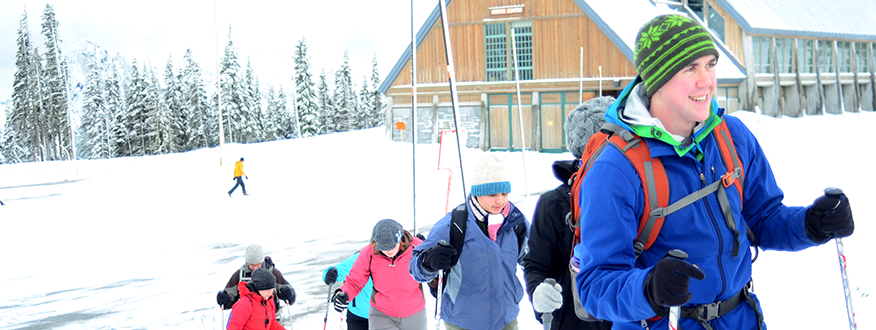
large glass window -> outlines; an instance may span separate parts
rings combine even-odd
[[[776,53],[778,65],[778,73],[794,73],[793,64],[792,54],[793,46],[793,40],[790,38],[776,38]]]
[[[723,42],[725,41],[725,32],[724,28],[725,22],[724,18],[717,12],[717,10],[707,2],[704,2],[704,6],[707,14],[706,23],[709,29]]]
[[[805,39],[797,39],[798,54],[798,58],[801,64],[800,69],[802,73],[814,73],[813,60],[813,55],[812,44],[813,40]]]
[[[520,80],[533,80],[532,67],[533,63],[532,42],[532,32],[531,21],[519,21],[511,23],[511,28],[514,29],[514,41],[516,45],[517,59],[517,64],[520,75]],[[511,68],[513,77],[513,70],[516,68]]]
[[[839,67],[839,71],[846,73],[851,72],[851,47],[850,42],[837,42],[837,54],[839,57],[838,61]]]
[[[505,23],[490,23],[485,24],[486,78],[487,81],[507,81],[507,54],[506,47],[507,41],[505,27]]]
[[[770,46],[770,37],[764,37],[752,36],[752,43],[754,51],[755,61],[755,73],[772,73],[771,67]]]
[[[855,59],[857,71],[861,73],[866,73],[870,71],[869,68],[868,53],[868,47],[869,43],[855,42]]]
[[[818,60],[821,74],[828,73],[834,73],[833,56],[833,41],[818,40]]]

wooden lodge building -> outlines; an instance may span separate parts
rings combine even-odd
[[[526,149],[548,152],[566,152],[564,123],[567,113],[583,101],[601,95],[615,96],[636,77],[633,51],[638,28],[657,15],[675,13],[695,18],[709,29],[719,48],[716,101],[729,112],[760,109],[765,115],[798,117],[805,115],[876,109],[876,80],[874,56],[876,45],[876,6],[872,0],[680,0],[446,0],[457,92],[460,126],[465,132],[465,146],[488,150],[519,150],[522,146],[518,104],[522,106]],[[407,48],[380,87],[387,104],[387,127],[395,141],[411,141],[411,127],[415,128],[418,143],[437,143],[440,131],[454,129],[454,121],[444,48],[444,34],[438,5],[416,35],[417,123],[411,126],[412,91],[411,46]],[[404,122],[406,129],[397,130],[397,122]],[[520,103],[518,98],[518,70]]]

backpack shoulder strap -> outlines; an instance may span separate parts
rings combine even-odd
[[[521,223],[515,226],[514,229],[515,234],[516,234],[518,246],[518,255],[522,254],[521,253],[526,247],[524,244],[526,232],[526,227],[524,222],[521,222]]]
[[[727,169],[734,172],[738,167],[739,171],[739,176],[733,183],[738,191],[741,203],[743,199],[744,169],[743,165],[737,154],[733,140],[725,121],[723,121],[713,129],[722,158]]]
[[[456,207],[452,212],[451,217],[450,240],[449,244],[455,248],[457,252],[456,256],[451,257],[451,264],[454,265],[456,264],[464,246],[464,239],[467,226],[467,207],[465,202]]]

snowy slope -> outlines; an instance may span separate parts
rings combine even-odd
[[[413,229],[412,145],[387,141],[381,128],[301,139],[245,145],[231,144],[221,150],[214,148],[170,155],[70,162],[0,165],[0,222],[4,234],[0,240],[0,264],[6,265],[0,275],[0,329],[219,329],[221,316],[214,297],[242,261],[244,247],[259,242],[298,292],[299,302],[291,307],[295,329],[312,329],[323,326],[328,288],[320,281],[321,271],[365,245],[374,223],[383,218],[397,219],[409,229]],[[859,329],[876,329],[876,304],[869,295],[874,287],[876,268],[865,242],[875,236],[871,161],[865,150],[867,129],[876,125],[876,113],[819,116],[796,119],[759,118],[752,113],[736,113],[761,139],[789,205],[808,205],[826,186],[842,187],[851,199],[857,221],[856,234],[845,240]],[[761,299],[770,329],[842,329],[848,327],[835,248],[832,242],[800,253],[762,252],[754,267],[755,290]],[[416,222],[422,233],[445,213],[449,172],[437,170],[438,145],[419,145],[416,151]],[[527,176],[523,176],[522,153],[502,153],[512,170],[512,201],[530,216],[537,196],[524,197],[524,189],[535,195],[558,185],[549,168],[554,160],[571,158],[570,154],[525,153]],[[228,197],[234,160],[244,156],[248,196]],[[525,298],[518,318],[522,329],[540,329]],[[463,199],[458,170],[449,194],[451,208]],[[475,160],[481,151],[467,148],[462,155],[466,162]],[[337,328],[340,315],[331,311],[329,328]],[[428,296],[427,308],[431,311],[435,302]]]

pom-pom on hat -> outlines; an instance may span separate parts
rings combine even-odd
[[[247,263],[252,264],[260,264],[265,261],[265,256],[263,250],[261,246],[257,244],[253,244],[248,246],[245,253],[245,259]]]
[[[511,185],[503,160],[493,153],[484,153],[476,162],[474,166],[473,182],[471,188],[471,195],[476,196],[482,196],[500,193],[511,193]]]
[[[637,42],[635,47],[634,62],[637,71],[644,83],[648,97],[650,97],[683,68],[701,57],[708,55],[720,56],[709,32],[701,25],[686,16],[671,14],[658,16],[641,27],[636,36]]]
[[[580,159],[585,149],[586,144],[592,135],[598,132],[605,121],[604,116],[606,110],[616,99],[611,96],[604,96],[591,99],[581,104],[575,109],[568,114],[566,123],[567,141],[567,147],[576,159]]]
[[[391,250],[401,241],[403,234],[403,226],[396,221],[391,219],[382,219],[373,227],[372,238],[376,243],[376,249],[383,251]]]
[[[258,268],[252,272],[251,278],[253,286],[256,290],[263,290],[272,289],[276,287],[276,277],[272,274],[270,270],[263,268]]]

